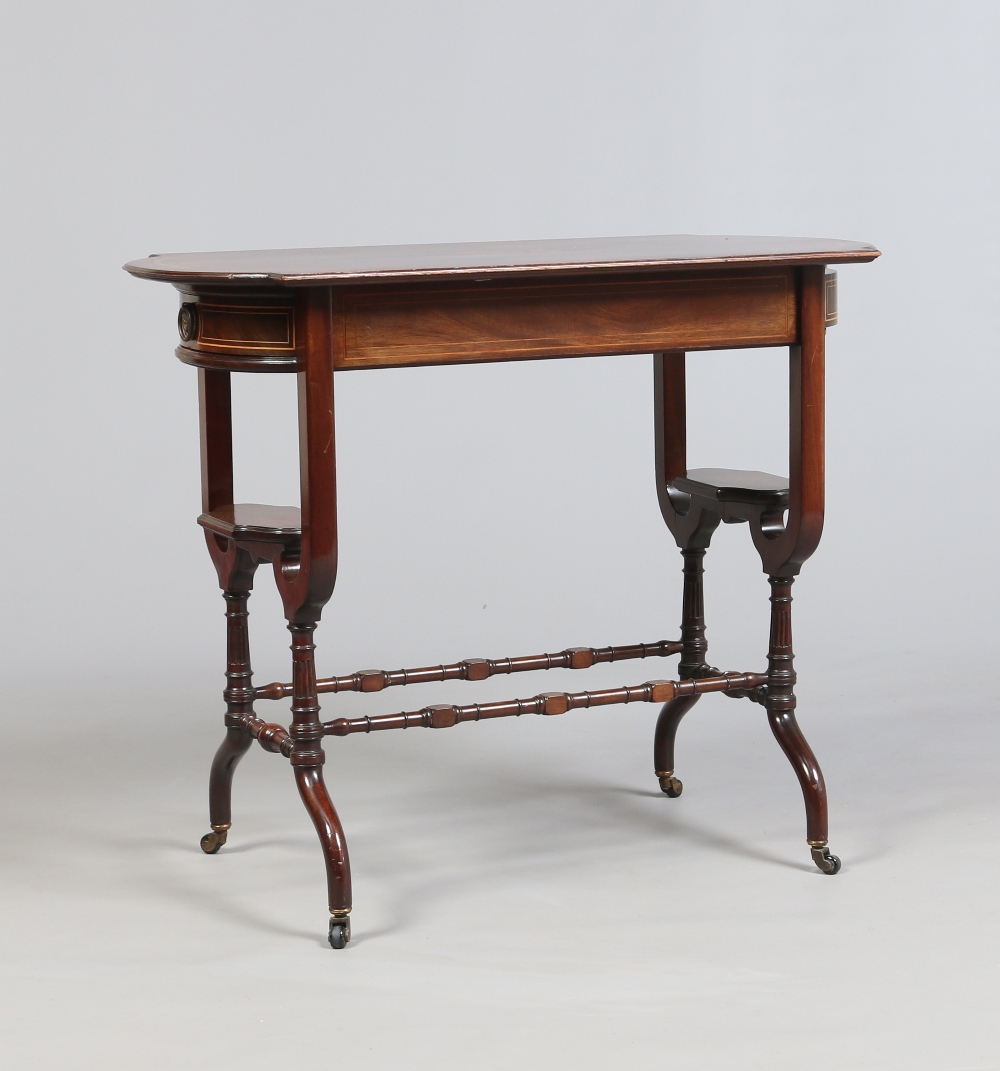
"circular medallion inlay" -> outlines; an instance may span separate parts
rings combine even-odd
[[[197,305],[194,303],[185,303],[181,305],[178,315],[178,329],[181,339],[186,342],[194,339],[197,335]]]

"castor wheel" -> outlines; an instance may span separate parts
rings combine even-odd
[[[833,875],[839,872],[842,866],[840,858],[832,854],[827,846],[812,846],[811,851],[812,859],[821,872],[828,875]]]
[[[661,791],[670,798],[677,798],[682,794],[683,788],[683,784],[676,776],[669,774],[658,778]]]
[[[337,949],[342,949],[346,946],[350,939],[350,921],[349,917],[333,917],[330,919],[328,939],[332,948]]]
[[[215,854],[226,842],[228,830],[222,830],[209,832],[201,838],[200,845],[203,851],[207,854]]]

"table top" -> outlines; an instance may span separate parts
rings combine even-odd
[[[124,265],[134,276],[162,281],[297,285],[332,285],[371,281],[413,281],[471,277],[480,280],[527,277],[541,273],[573,276],[708,267],[712,268],[869,262],[881,254],[874,246],[856,242],[816,238],[746,236],[666,235],[522,241],[184,253],[157,254]]]

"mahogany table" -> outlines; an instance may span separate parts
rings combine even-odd
[[[125,266],[135,276],[172,283],[180,292],[178,358],[198,369],[201,413],[202,525],[227,606],[226,734],[212,765],[209,788],[211,829],[200,844],[209,855],[225,844],[231,825],[230,789],[235,767],[253,742],[287,757],[326,858],[332,947],[342,949],[350,938],[351,882],[345,836],[323,780],[324,737],[420,726],[442,730],[462,722],[524,714],[559,715],[576,708],[635,702],[663,703],[654,735],[654,769],[663,793],[676,798],[683,788],[675,773],[674,740],[679,721],[704,692],[718,692],[760,704],[802,787],[811,857],[826,875],[841,869],[828,847],[827,795],[820,768],[796,722],[791,624],[791,583],[820,540],[824,503],[824,335],[836,318],[836,277],[827,265],[872,261],[880,252],[868,244],[820,239],[678,235],[602,239],[153,255]],[[337,559],[334,375],[356,369],[638,353],[654,353],[657,493],[662,514],[683,555],[683,608],[679,640],[490,660],[475,658],[440,666],[392,671],[370,670],[316,680],[313,634],[334,588]],[[691,350],[788,346],[790,354],[789,477],[740,470],[686,469],[685,353]],[[613,689],[546,693],[505,702],[435,705],[390,715],[320,719],[319,693],[366,692],[429,681],[466,680],[560,667],[581,670],[598,663],[680,654],[676,680],[654,680]],[[234,503],[230,373],[294,373],[298,378],[300,507]],[[723,672],[707,664],[702,585],[703,557],[719,522],[746,523],[772,588],[768,669],[760,672]],[[292,638],[292,682],[252,686],[247,603],[258,564],[270,562]],[[259,718],[254,702],[293,696],[289,727]]]

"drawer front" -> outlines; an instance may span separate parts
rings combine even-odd
[[[198,294],[182,291],[178,327],[182,342],[176,353],[186,363],[201,367],[242,371],[294,371],[297,366],[295,311],[290,295]]]
[[[266,351],[283,353],[295,350],[293,309],[289,308],[264,308],[210,305],[203,302],[198,305],[198,345],[209,349]]]

